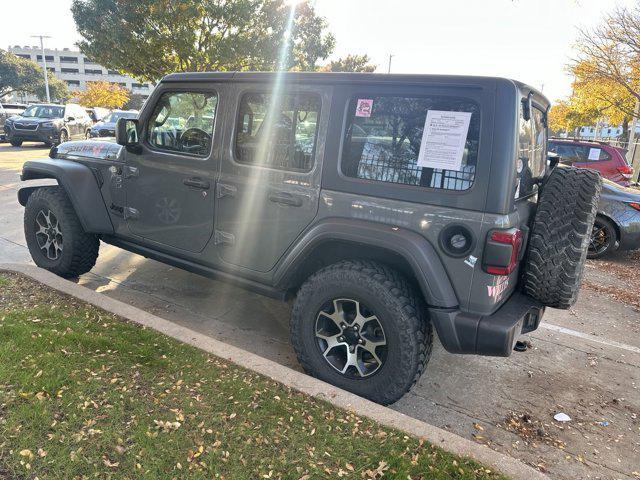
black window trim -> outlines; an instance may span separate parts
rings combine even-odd
[[[282,168],[273,166],[261,165],[246,162],[242,162],[237,156],[236,148],[237,142],[239,119],[240,121],[240,111],[242,100],[246,95],[257,94],[273,95],[273,91],[265,88],[249,88],[240,90],[237,94],[236,103],[236,109],[234,117],[233,133],[231,137],[232,142],[231,147],[231,158],[233,163],[238,166],[244,167],[264,169],[273,171],[294,173],[295,174],[310,174],[314,169],[317,162],[316,157],[323,105],[323,97],[321,93],[315,90],[299,89],[289,90],[283,93],[284,95],[307,94],[316,96],[319,101],[319,108],[317,114],[317,120],[314,138],[314,143],[312,155],[312,160],[308,169],[286,168]]]
[[[461,195],[465,195],[473,191],[477,183],[476,178],[478,170],[478,165],[475,166],[476,170],[473,181],[468,189],[460,190],[431,187],[394,182],[386,182],[381,180],[365,179],[345,175],[342,168],[345,151],[346,133],[350,123],[352,123],[352,118],[350,115],[352,102],[358,98],[388,96],[404,96],[408,98],[409,94],[395,93],[369,93],[354,93],[346,99],[342,116],[343,122],[338,153],[338,160],[336,164],[338,177],[344,181],[359,183],[365,185],[374,185],[388,188],[401,189],[411,192],[437,192],[438,194]],[[483,120],[482,105],[477,99],[460,95],[439,94],[414,94],[410,94],[412,98],[423,98],[436,96],[456,98],[470,101],[478,107],[479,122],[478,131],[478,152],[476,161],[480,162],[480,153],[482,145],[482,124]]]
[[[141,138],[141,143],[148,149],[153,152],[172,155],[180,157],[186,156],[194,160],[206,161],[210,159],[213,151],[214,142],[220,109],[221,98],[219,89],[208,87],[202,88],[175,88],[159,91],[154,104],[149,110],[150,113],[144,118],[141,127],[142,132],[137,133]],[[149,133],[148,129],[149,123],[161,98],[166,94],[172,94],[174,93],[215,93],[217,101],[213,127],[209,149],[208,153],[204,155],[199,155],[186,152],[175,151],[159,148],[149,142]]]

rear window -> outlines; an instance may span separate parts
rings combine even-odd
[[[563,163],[570,163],[579,162],[579,163],[610,160],[611,158],[610,154],[603,149],[597,146],[594,146],[560,142],[550,142],[549,151],[555,153],[561,157]]]
[[[470,99],[442,96],[413,96],[369,95],[361,94],[350,101],[348,117],[349,121],[346,129],[341,164],[342,173],[346,176],[360,179],[430,188],[462,191],[470,188],[473,184],[477,165],[480,124],[479,105]],[[454,165],[450,168],[436,168],[435,165]],[[429,124],[425,134],[425,125],[429,118]]]

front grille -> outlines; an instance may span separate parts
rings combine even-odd
[[[23,130],[34,131],[38,128],[38,124],[19,123],[15,122],[17,123],[14,123],[14,128],[18,130]]]
[[[115,135],[115,131],[106,129],[100,129],[99,132],[99,136],[102,137],[110,137]]]

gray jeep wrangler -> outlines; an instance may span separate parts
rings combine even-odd
[[[114,143],[99,141],[69,142],[53,148],[48,159],[25,162],[21,180],[54,178],[59,186],[29,186],[20,190],[26,240],[36,264],[66,278],[88,273],[97,260],[100,241],[206,276],[224,279],[273,297],[292,300],[291,339],[301,365],[312,375],[385,405],[399,399],[417,381],[430,357],[434,328],[445,349],[452,353],[509,356],[519,334],[536,330],[546,306],[568,309],[576,300],[601,186],[597,172],[548,166],[546,122],[549,101],[531,87],[509,79],[447,76],[305,73],[188,73],[167,75],[156,88],[137,119],[119,119]]]

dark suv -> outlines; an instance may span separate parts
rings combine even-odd
[[[136,119],[118,119],[115,143],[95,141],[69,142],[51,150],[51,159],[27,161],[21,179],[57,178],[59,186],[21,188],[18,197],[25,210],[25,237],[35,264],[68,278],[88,272],[96,262],[100,240],[199,274],[227,280],[264,294],[292,301],[291,340],[304,369],[312,375],[376,401],[389,404],[402,396],[420,376],[430,356],[434,328],[448,352],[508,356],[518,336],[537,328],[546,306],[569,308],[576,300],[602,183],[596,171],[568,168],[547,169],[546,115],[550,104],[539,92],[519,82],[498,78],[312,73],[189,73],[169,75],[158,85]]]
[[[43,142],[48,146],[63,143],[71,139],[78,139],[85,138],[92,125],[90,118],[83,107],[75,104],[60,105],[50,104],[34,104],[26,108],[24,112],[5,121],[4,126],[4,131],[11,145],[18,147],[22,145],[23,141],[30,141]]]

